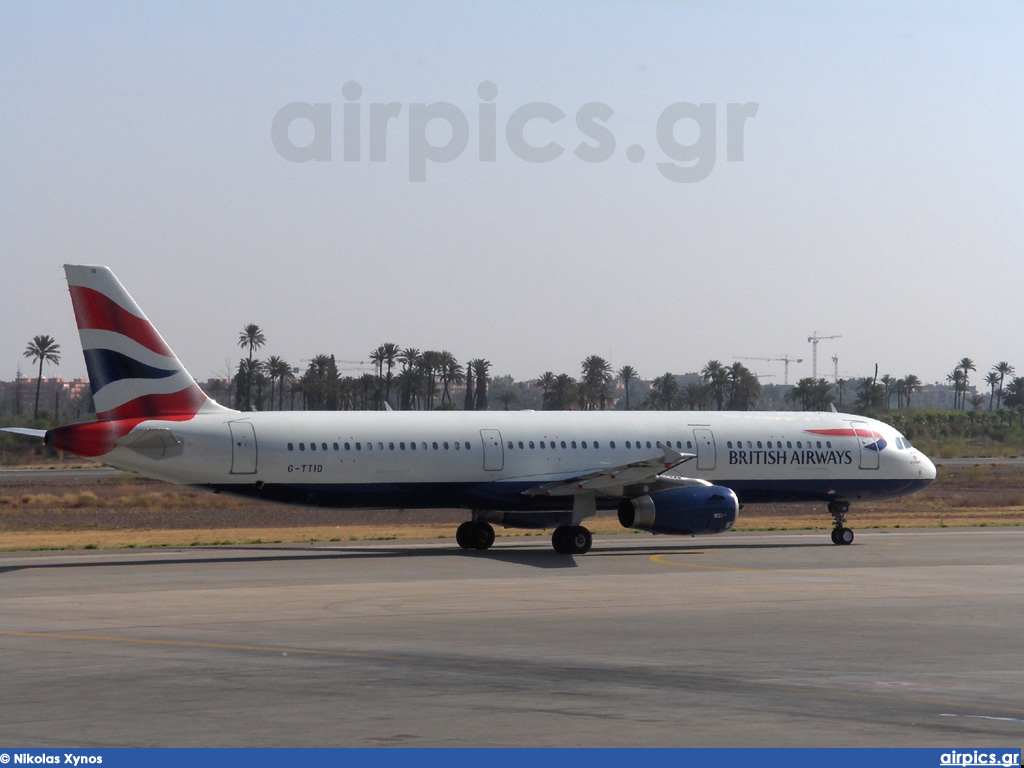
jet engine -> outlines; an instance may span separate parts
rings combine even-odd
[[[731,529],[737,518],[739,504],[735,493],[729,488],[711,485],[703,485],[673,489],[620,501],[618,509],[619,522],[625,527],[661,534],[710,534],[722,532]]]

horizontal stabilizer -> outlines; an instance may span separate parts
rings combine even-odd
[[[9,428],[0,428],[1,431],[23,436],[35,438],[41,440],[45,438],[46,430],[23,428],[7,427]]]

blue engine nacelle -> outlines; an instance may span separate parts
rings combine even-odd
[[[618,518],[623,527],[663,534],[710,534],[723,532],[732,528],[737,518],[739,504],[735,493],[729,488],[711,485],[686,487],[624,500],[618,506]]]

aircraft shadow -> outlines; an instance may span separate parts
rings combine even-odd
[[[428,558],[474,558],[544,569],[570,569],[578,567],[576,556],[557,554],[549,548],[534,542],[500,544],[486,551],[466,551],[456,548],[372,547],[344,545],[328,548],[321,546],[273,546],[261,545],[179,549],[174,551],[204,554],[196,557],[176,558],[109,559],[102,556],[73,557],[61,562],[0,565],[0,575],[22,571],[110,567],[119,568],[137,568],[150,566],[272,563],[276,562],[337,560],[341,561]],[[647,545],[596,547],[582,557],[601,559],[642,555],[703,555],[709,550],[800,549],[835,546],[828,541],[815,539],[804,542],[716,542],[712,547],[695,543],[654,546]],[[146,550],[135,550],[144,555]]]

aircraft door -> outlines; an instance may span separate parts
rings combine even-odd
[[[484,469],[488,471],[499,471],[503,469],[503,450],[502,439],[499,431],[494,429],[482,429],[480,432],[483,444],[484,462]]]
[[[232,442],[232,461],[231,474],[255,474],[257,469],[258,450],[253,425],[245,420],[236,422],[229,422]]]
[[[857,436],[860,455],[860,469],[869,470],[878,470],[880,463],[880,452],[883,442],[881,438],[876,437],[865,422],[852,421],[850,423]]]
[[[714,470],[716,466],[716,447],[712,431],[710,429],[702,428],[700,429],[694,429],[694,436],[697,449],[697,470]]]

